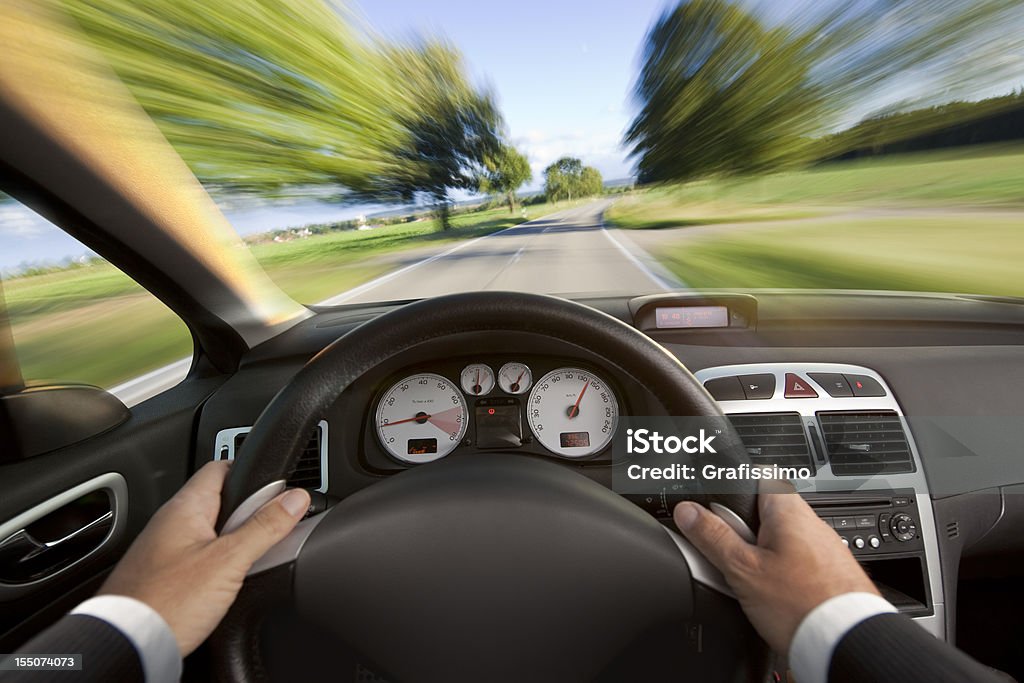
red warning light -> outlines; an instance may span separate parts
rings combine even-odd
[[[494,415],[496,411],[495,410],[494,408],[489,408],[487,411],[489,415]]]
[[[864,388],[863,387],[863,385],[861,381],[856,381],[855,383],[857,388],[860,389]]]

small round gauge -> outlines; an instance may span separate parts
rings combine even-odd
[[[488,365],[480,363],[475,363],[466,366],[462,371],[460,377],[461,387],[466,394],[473,396],[480,396],[488,394],[495,387],[495,376],[493,371]]]
[[[532,384],[532,375],[529,367],[522,363],[516,362],[511,362],[503,365],[500,369],[498,375],[498,384],[501,389],[507,393],[512,394],[522,394],[529,390]]]
[[[388,389],[380,399],[376,411],[376,427],[379,441],[390,454],[401,461],[413,464],[422,464],[442,458],[453,450],[462,440],[467,430],[468,412],[464,397],[452,382],[437,374],[423,373],[404,378]]]
[[[594,373],[578,368],[560,368],[546,374],[537,383],[528,400],[528,419],[531,430],[540,443],[555,454],[570,458],[586,457],[602,450],[613,438],[617,424],[619,411],[617,399],[610,386]]]

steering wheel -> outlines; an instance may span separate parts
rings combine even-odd
[[[620,496],[566,467],[510,453],[445,459],[399,473],[355,493],[323,513],[307,519],[254,566],[234,606],[213,637],[213,659],[219,678],[234,681],[265,680],[258,626],[272,606],[286,606],[330,640],[344,644],[391,681],[490,681],[618,679],[653,666],[671,667],[677,677],[698,680],[755,680],[766,668],[765,650],[717,573],[681,537]],[[485,331],[516,331],[557,338],[591,351],[647,387],[671,415],[722,416],[719,407],[687,369],[657,343],[622,321],[580,304],[553,297],[511,292],[477,292],[440,297],[402,306],[347,333],[311,359],[273,399],[254,424],[223,488],[218,530],[231,530],[282,490],[311,429],[345,389],[364,373],[414,346],[455,334]],[[738,481],[732,493],[702,498],[739,528],[757,529],[755,484]],[[748,460],[738,436],[728,428],[716,442],[721,462],[737,465]],[[673,633],[672,650],[643,648],[653,633]]]

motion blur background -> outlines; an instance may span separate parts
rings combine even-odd
[[[797,287],[917,290],[1023,296],[1024,216],[1024,7],[1019,0],[692,0],[681,2],[380,2],[346,5],[328,1],[36,0],[34,9],[95,52],[97,67],[115,74],[208,191],[266,272],[296,301],[315,304],[471,238],[605,198],[604,220],[634,252],[649,255],[677,287]],[[131,280],[17,201],[0,194],[0,271],[19,356],[27,379],[77,380],[110,387],[188,356],[193,345],[184,324]]]

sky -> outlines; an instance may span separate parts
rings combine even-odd
[[[518,0],[504,3],[464,0],[363,0],[355,9],[376,32],[395,39],[417,34],[443,36],[464,53],[472,76],[494,88],[511,140],[528,153],[534,173],[533,189],[540,188],[542,169],[562,155],[572,155],[599,169],[606,180],[631,176],[631,165],[619,143],[633,113],[629,92],[638,69],[638,55],[646,32],[664,5],[664,0],[629,0],[621,3],[604,0]]]

